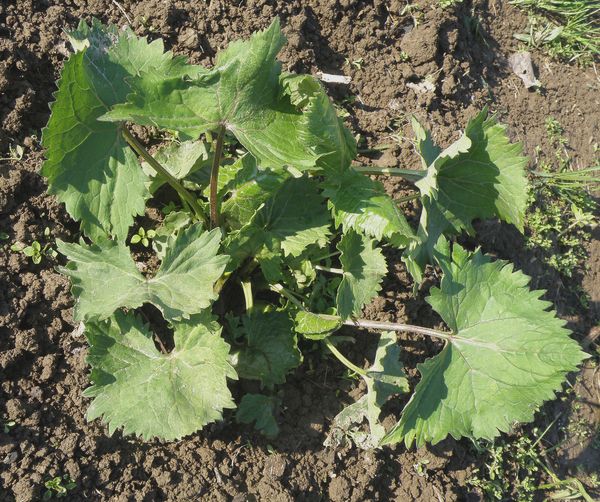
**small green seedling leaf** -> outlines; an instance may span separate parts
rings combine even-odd
[[[238,423],[249,424],[254,422],[256,429],[267,437],[271,439],[277,436],[279,432],[279,427],[275,418],[275,413],[280,404],[278,397],[259,394],[245,394],[242,398],[236,413],[236,419]]]
[[[354,314],[359,314],[365,304],[371,301],[378,293],[381,288],[381,282],[387,271],[386,261],[380,249],[375,246],[375,241],[353,231],[350,231],[343,236],[337,247],[341,252],[340,260],[344,274],[338,289],[336,300],[338,313],[344,320]]]
[[[220,242],[220,231],[216,229],[210,232],[203,232],[201,224],[195,224],[179,233],[167,250],[158,271],[154,277],[146,278],[138,271],[127,247],[121,244],[109,241],[96,245],[72,244],[56,241],[60,253],[68,257],[70,261],[67,267],[61,267],[61,272],[70,277],[73,285],[72,291],[77,300],[75,308],[75,317],[80,320],[105,319],[120,307],[134,308],[146,303],[153,303],[168,320],[201,312],[216,298],[212,285],[221,277],[228,260],[227,256],[217,254]]]
[[[211,422],[221,419],[223,409],[236,407],[227,386],[227,379],[237,379],[236,373],[229,363],[229,346],[220,336],[221,328],[207,311],[188,320],[189,321],[173,323],[175,348],[168,354],[162,354],[155,347],[151,333],[135,315],[118,312],[107,321],[86,323],[86,336],[90,344],[89,362],[92,367],[91,380],[93,385],[85,391],[84,396],[94,398],[87,412],[88,421],[102,416],[111,434],[121,426],[124,434],[134,433],[147,439],[155,437],[172,440],[191,434]]]
[[[404,440],[408,447],[415,441],[419,448],[426,442],[437,443],[449,434],[458,439],[465,436],[491,440],[503,432],[509,432],[516,422],[530,421],[538,407],[558,391],[567,373],[576,369],[578,364],[587,357],[564,327],[564,322],[547,310],[551,303],[539,299],[543,291],[531,291],[526,287],[530,279],[521,272],[514,272],[511,264],[500,260],[494,262],[478,251],[472,255],[455,244],[451,260],[442,265],[444,273],[440,288],[432,288],[428,302],[442,317],[453,333],[442,352],[418,366],[421,378],[397,425],[383,440],[383,445]]]

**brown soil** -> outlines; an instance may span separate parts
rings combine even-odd
[[[176,443],[145,442],[117,433],[110,438],[101,422],[86,423],[84,414],[87,403],[80,393],[88,384],[85,341],[72,320],[68,281],[55,271],[56,262],[49,258],[37,265],[9,250],[10,242],[77,238],[77,228],[54,199],[45,195],[45,184],[38,174],[43,159],[39,141],[55,82],[68,51],[63,29],[73,28],[81,18],[95,17],[122,25],[128,21],[112,0],[4,0],[0,6],[0,150],[5,157],[9,144],[23,144],[26,156],[20,161],[0,163],[0,230],[10,235],[0,248],[0,415],[16,424],[0,434],[0,501],[39,501],[45,480],[67,473],[77,484],[66,500],[158,501],[219,500],[355,500],[480,500],[481,494],[466,481],[481,461],[468,441],[447,440],[436,446],[409,452],[402,446],[367,453],[350,447],[334,450],[322,446],[332,418],[346,404],[365,390],[343,378],[340,366],[313,353],[285,386],[280,436],[270,444],[250,430],[232,423],[232,418]],[[392,131],[410,138],[406,117],[413,113],[427,123],[439,142],[446,145],[483,105],[488,104],[508,126],[511,136],[524,142],[527,153],[534,157],[536,148],[553,155],[543,121],[554,115],[565,128],[575,163],[584,167],[592,162],[600,125],[599,80],[594,71],[560,64],[534,52],[534,61],[544,87],[541,92],[527,91],[507,67],[506,58],[520,47],[511,34],[524,31],[528,19],[502,0],[466,1],[456,9],[440,10],[434,0],[418,1],[419,9],[403,13],[406,2],[381,0],[196,2],[173,0],[119,1],[138,33],[163,38],[170,49],[190,55],[193,61],[209,64],[217,51],[231,41],[266,26],[275,15],[280,17],[289,41],[281,57],[289,71],[343,73],[354,79],[348,87],[330,86],[330,95],[337,100],[354,96],[350,125],[371,145],[389,143]],[[479,225],[485,250],[512,260],[534,276],[535,287],[546,287],[580,340],[599,322],[600,247],[597,240],[590,244],[590,268],[582,282],[591,295],[592,307],[588,312],[555,285],[558,279],[523,249],[522,241],[513,229],[493,223]],[[396,252],[388,252],[390,272],[381,295],[365,312],[372,319],[412,321],[432,326],[439,322],[420,296],[413,297],[407,275]],[[582,395],[577,410],[588,410],[586,421],[597,421],[598,390],[592,369],[581,374]],[[375,163],[409,165],[417,160],[407,139],[395,150],[389,150]],[[564,475],[590,456],[592,450],[568,445],[557,468]],[[434,342],[414,340],[407,342],[406,361],[411,365],[436,351]],[[550,414],[560,413],[565,425],[573,408],[568,400],[550,407]],[[359,342],[351,355],[356,361],[373,353],[372,343]],[[428,76],[436,90],[422,94],[410,87]],[[403,185],[386,181],[390,194],[401,193]],[[397,414],[403,403],[395,403],[388,412]],[[477,18],[481,22],[477,31],[470,20]],[[51,237],[42,237],[45,228],[50,227]]]

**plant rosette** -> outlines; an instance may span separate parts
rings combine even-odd
[[[80,243],[57,242],[58,251],[68,260],[61,270],[71,279],[75,320],[84,321],[91,365],[88,419],[103,418],[109,430],[174,440],[197,431],[236,405],[229,388],[236,379],[255,380],[262,392],[241,397],[236,415],[239,423],[252,423],[270,438],[278,432],[279,386],[304,361],[299,347],[318,343],[366,382],[367,393],[335,418],[333,427],[345,434],[361,429],[360,445],[368,448],[403,441],[408,445],[438,442],[448,436],[492,439],[518,422],[532,420],[535,410],[559,390],[564,379],[586,356],[539,292],[528,289],[529,278],[506,262],[464,249],[452,240],[463,232],[474,234],[473,219],[499,218],[522,230],[527,197],[526,162],[520,145],[511,143],[504,127],[484,110],[469,122],[462,136],[444,150],[433,143],[430,133],[412,120],[423,169],[391,169],[386,172],[412,181],[422,209],[417,229],[408,224],[399,203],[387,195],[381,183],[369,178],[370,169],[354,166],[357,145],[321,86],[312,76],[283,73],[276,56],[285,42],[277,20],[248,40],[234,42],[218,54],[213,69],[196,66],[163,50],[163,44],[93,21],[68,34],[74,51],[63,68],[43,141],[47,159],[42,170],[50,188],[82,228]],[[398,248],[416,284],[429,264],[444,272],[439,286],[431,288],[427,301],[446,324],[446,330],[360,319],[362,308],[377,296],[388,269],[382,247]],[[404,370],[397,331],[443,340],[442,351],[417,366],[422,378],[411,391]],[[374,359],[367,368],[352,362],[343,354],[343,338],[331,336],[344,325],[382,331]],[[172,350],[167,350],[139,311],[146,303],[156,307],[170,326]],[[129,123],[162,129],[171,140],[151,154],[130,131]],[[156,229],[132,231],[132,226],[152,198],[170,209]],[[144,275],[139,270],[126,243],[152,246],[161,265]],[[379,420],[382,404],[412,391],[397,424],[387,431]]]

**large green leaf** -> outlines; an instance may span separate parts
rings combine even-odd
[[[525,170],[527,159],[522,156],[522,146],[517,143],[511,143],[506,133],[506,127],[498,123],[495,118],[487,116],[486,108],[474,118],[470,120],[462,137],[441,153],[429,165],[426,176],[415,183],[422,193],[423,209],[417,234],[419,241],[412,242],[405,258],[413,275],[420,281],[423,267],[434,259],[434,248],[441,235],[464,231],[473,232],[472,223],[473,219],[497,217],[516,226],[522,232],[527,201],[527,181]],[[440,150],[433,145],[428,133],[414,120],[421,156],[428,161]]]
[[[173,59],[171,53],[164,53],[162,41],[148,42],[143,38],[137,38],[129,29],[119,33],[113,28],[107,28],[95,21],[91,28],[84,23],[70,36],[74,46],[78,51],[65,63],[51,109],[51,117],[43,133],[42,143],[46,150],[46,159],[41,172],[48,180],[50,193],[56,194],[73,218],[80,221],[83,231],[94,240],[105,239],[107,235],[123,240],[135,215],[142,214],[149,194],[145,186],[146,178],[139,165],[135,155],[126,144],[121,135],[121,125],[97,121],[114,104],[125,101],[130,88],[127,82],[135,79],[141,71],[152,68],[164,75],[189,73],[193,71],[181,58]]]
[[[227,386],[227,378],[236,379],[236,373],[228,362],[229,346],[220,336],[220,327],[208,312],[195,316],[190,321],[174,323],[174,349],[168,354],[160,353],[155,347],[151,332],[136,316],[118,312],[106,321],[86,323],[86,335],[90,345],[88,360],[92,368],[90,377],[92,384],[83,395],[94,398],[87,412],[88,421],[102,416],[111,434],[121,426],[124,434],[134,433],[148,439],[155,436],[167,440],[177,439],[201,429],[204,425],[222,418],[222,409],[236,407]]]
[[[382,443],[392,443],[404,440],[409,447],[414,442],[420,447],[426,442],[438,443],[449,434],[458,439],[463,436],[490,439],[511,429],[516,422],[532,421],[535,410],[545,401],[552,398],[564,380],[566,373],[573,371],[586,356],[553,312],[547,310],[551,303],[539,299],[543,291],[530,291],[527,285],[530,279],[521,272],[514,272],[511,264],[503,261],[492,261],[478,251],[472,255],[455,244],[451,262],[443,263],[444,275],[439,289],[433,288],[428,301],[444,320],[452,332],[442,352],[418,366],[422,377],[398,424],[384,439]]]
[[[258,380],[268,387],[285,382],[285,378],[288,372],[299,365],[302,360],[302,356],[297,346],[297,338],[293,328],[293,322],[285,312],[277,312],[255,313],[243,317],[240,332],[245,335],[246,346],[239,351],[235,358],[236,371],[243,378]]]
[[[356,152],[354,140],[337,117],[333,107],[320,85],[311,76],[297,77],[281,74],[281,65],[275,58],[285,42],[277,19],[266,30],[256,33],[248,40],[231,43],[228,48],[218,54],[214,68],[191,79],[173,78],[161,78],[153,71],[134,83],[134,91],[129,97],[129,103],[115,106],[103,119],[115,121],[131,120],[143,125],[151,125],[179,131],[181,135],[194,138],[207,131],[214,131],[223,126],[237,138],[243,146],[257,158],[262,168],[278,168],[289,166],[302,170],[320,167],[339,170],[346,169]]]
[[[397,343],[395,332],[382,332],[379,340],[374,362],[365,376],[362,376],[367,386],[367,393],[356,402],[345,408],[333,419],[332,430],[326,443],[329,446],[338,446],[343,443],[344,436],[350,436],[358,447],[368,449],[377,447],[385,434],[385,430],[379,419],[381,408],[392,395],[403,394],[409,391],[408,381],[399,360],[400,348]],[[359,427],[366,417],[369,424],[369,433],[363,432]]]
[[[61,272],[69,276],[73,285],[72,292],[76,299],[75,318],[84,320],[108,318],[118,307],[136,308],[147,302],[155,305],[168,320],[201,312],[216,298],[213,288],[214,283],[222,275],[228,260],[227,256],[217,254],[220,242],[220,231],[203,232],[201,224],[195,224],[180,231],[166,251],[159,270],[153,278],[146,278],[138,271],[127,247],[120,243],[109,241],[97,245],[73,244],[57,241],[57,249],[70,260],[67,266],[61,268]]]
[[[342,265],[343,277],[338,289],[336,300],[339,315],[344,319],[354,314],[359,314],[363,306],[378,294],[381,287],[381,282],[387,271],[386,261],[380,249],[375,246],[375,241],[353,231],[351,231],[343,235],[337,247],[341,252],[340,261]]]
[[[349,170],[341,175],[332,176],[326,178],[324,194],[328,199],[334,214],[336,226],[342,226],[344,230],[353,229],[380,240],[384,238],[399,247],[405,247],[414,237],[414,233],[408,224],[404,216],[392,198],[387,195],[382,184],[364,175],[353,170]]]

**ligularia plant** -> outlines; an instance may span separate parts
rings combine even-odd
[[[236,41],[217,55],[213,69],[196,66],[163,50],[163,45],[95,21],[69,34],[74,51],[64,66],[43,140],[47,158],[42,171],[50,188],[82,228],[80,243],[56,243],[68,262],[61,270],[72,282],[76,319],[84,323],[91,366],[88,419],[103,418],[109,430],[171,440],[186,436],[223,417],[223,410],[237,407],[229,388],[235,379],[254,379],[260,392],[241,397],[236,420],[254,425],[266,435],[277,434],[278,385],[303,361],[298,345],[320,344],[366,382],[367,394],[337,415],[329,442],[350,434],[360,446],[375,447],[404,440],[407,445],[439,442],[447,436],[491,439],[521,421],[531,421],[535,410],[558,391],[566,375],[586,357],[538,292],[528,289],[529,278],[505,262],[463,249],[451,239],[462,232],[474,233],[474,219],[499,218],[522,230],[526,198],[525,159],[518,144],[511,144],[503,127],[484,110],[469,122],[461,138],[444,150],[434,144],[429,133],[414,119],[417,149],[423,161],[422,170],[392,169],[387,172],[413,182],[423,208],[417,229],[410,226],[399,206],[369,174],[369,168],[353,167],[357,146],[319,83],[312,76],[284,73],[276,57],[285,42],[278,21],[245,41]],[[421,282],[426,265],[438,266],[443,274],[439,287],[432,287],[427,301],[445,322],[446,330],[360,319],[362,307],[377,296],[386,273],[385,246],[403,250],[403,259],[416,284]],[[418,366],[421,376],[396,426],[386,431],[379,419],[382,404],[411,391],[403,369],[397,331],[442,339],[443,350]],[[153,232],[152,247],[161,265],[141,274],[127,244],[136,217],[143,214],[149,200],[169,209]],[[381,331],[374,359],[368,368],[354,364],[343,355],[343,340],[335,334],[344,324]],[[159,310],[171,329],[172,340],[163,340],[151,330],[141,307],[149,303]],[[129,126],[149,126],[162,145],[151,155]]]

